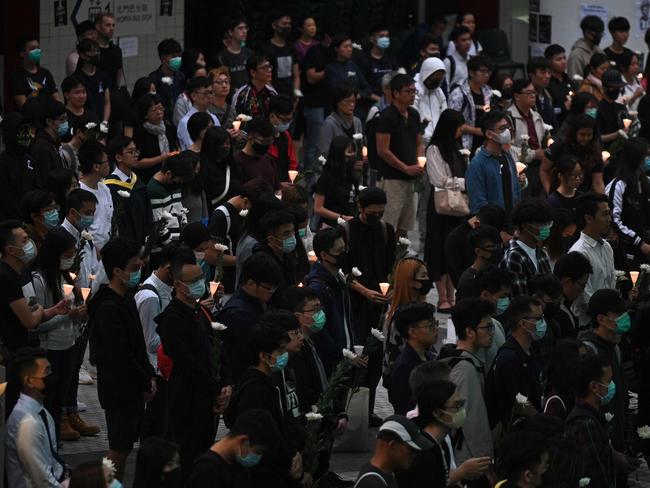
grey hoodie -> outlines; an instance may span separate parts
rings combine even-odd
[[[603,50],[597,46],[591,47],[589,43],[584,38],[580,38],[573,46],[568,59],[568,65],[567,69],[569,77],[572,79],[576,74],[583,78],[585,75],[584,71],[594,53],[603,53]]]

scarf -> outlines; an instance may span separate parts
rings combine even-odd
[[[157,136],[160,152],[162,154],[169,153],[170,149],[168,140],[166,136],[166,127],[163,121],[158,125],[151,124],[150,122],[145,121],[143,124],[143,128],[149,133]]]

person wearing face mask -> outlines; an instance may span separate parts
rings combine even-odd
[[[574,88],[573,83],[566,72],[567,66],[567,59],[566,50],[558,44],[552,44],[544,50],[544,56],[549,63],[551,73],[551,77],[548,86],[548,92],[550,93],[553,106],[554,114],[560,124],[563,122],[572,104],[569,94]]]
[[[516,395],[521,394],[529,399],[523,411],[523,415],[529,418],[542,410],[542,364],[532,345],[545,336],[547,326],[544,317],[542,304],[536,299],[526,295],[515,297],[511,302],[508,309],[508,325],[510,333],[504,344],[499,350],[486,379],[486,399],[491,429],[500,423],[505,427],[511,419],[513,408],[517,405]]]
[[[155,371],[149,361],[142,327],[133,295],[129,290],[137,287],[140,282],[143,263],[140,257],[141,244],[115,237],[105,245],[102,252],[102,261],[109,283],[101,286],[88,305],[88,314],[93,325],[90,335],[90,347],[96,362],[99,403],[104,410],[107,424],[109,449],[108,456],[116,466],[115,478],[122,481],[127,458],[139,436],[145,410],[145,403],[152,400],[156,393]]]
[[[428,145],[442,112],[447,109],[447,99],[440,85],[444,80],[446,69],[444,63],[439,58],[433,57],[429,57],[423,61],[420,70],[415,76],[416,87],[417,91],[414,106],[420,114],[423,124],[425,124],[423,139],[423,144]]]
[[[424,362],[433,360],[434,356],[431,349],[438,341],[438,322],[435,317],[435,307],[428,303],[415,303],[405,305],[398,308],[394,315],[395,327],[406,344],[404,348],[395,361],[387,387],[389,400],[397,414],[404,415],[413,407],[412,394],[409,387],[409,378],[411,371]]]
[[[391,44],[390,32],[387,26],[383,25],[376,25],[369,30],[371,47],[369,51],[365,52],[360,56],[358,61],[360,70],[368,83],[371,91],[370,99],[373,103],[378,101],[382,95],[382,89],[381,82],[384,75],[397,70],[398,66],[397,62],[393,56],[387,52]]]
[[[485,204],[496,204],[509,213],[521,198],[521,179],[525,180],[525,173],[518,175],[513,157],[506,148],[511,142],[512,137],[508,117],[504,112],[491,111],[484,117],[481,129],[485,137],[484,145],[476,153],[468,167],[465,176],[465,184],[467,193],[469,197],[470,213],[475,215]]]
[[[476,277],[482,270],[490,266],[499,266],[504,254],[500,236],[496,228],[486,224],[471,230],[468,236],[469,245],[473,251],[475,257],[472,265],[465,270],[459,278],[455,297],[457,301],[470,296],[476,296]]]
[[[154,71],[149,74],[149,77],[154,84],[157,92],[163,99],[163,105],[168,123],[172,123],[173,110],[177,99],[183,91],[185,77],[180,70],[181,62],[182,47],[179,42],[172,38],[168,38],[161,41],[157,47],[158,55],[161,62],[160,66]]]
[[[289,129],[292,123],[294,115],[294,104],[293,99],[289,96],[283,95],[279,95],[271,98],[269,106],[269,115],[268,120],[274,127],[274,139],[269,149],[268,154],[273,158],[279,180],[283,183],[283,186],[290,184],[288,173],[289,170],[298,170],[298,163],[293,141]]]
[[[565,436],[575,442],[581,455],[582,476],[591,478],[596,488],[609,488],[615,486],[615,459],[620,456],[611,445],[608,433],[611,425],[606,421],[603,409],[613,400],[610,392],[618,389],[613,379],[612,366],[605,356],[589,354],[581,357],[574,363],[574,378],[572,382],[576,397],[576,403],[566,419],[566,427]]]
[[[56,84],[50,71],[40,66],[40,61],[42,53],[38,39],[32,35],[27,35],[19,38],[16,45],[17,50],[21,60],[21,64],[10,76],[11,93],[17,110],[21,110],[23,106],[29,99],[50,97],[56,101],[60,101],[60,97],[57,90]]]
[[[615,384],[614,392],[607,392],[604,411],[611,413],[615,416],[609,426],[609,435],[612,445],[616,469],[616,477],[619,482],[623,482],[627,480],[629,465],[624,455],[627,451],[627,442],[631,441],[626,433],[627,411],[627,388],[621,358],[620,345],[623,335],[631,330],[631,319],[629,313],[631,304],[623,299],[617,290],[611,289],[600,289],[591,296],[588,305],[588,312],[591,319],[591,329],[578,337],[586,347],[588,351],[605,357],[611,366],[612,370],[611,382]],[[601,392],[601,396],[605,396],[605,392]]]
[[[7,408],[13,408],[7,421],[6,474],[8,482],[12,487],[26,488],[30,486],[61,488],[66,474],[66,463],[58,456],[54,420],[44,405],[45,400],[50,393],[54,377],[45,349],[26,347],[17,350],[10,363],[8,373],[10,377]]]
[[[245,147],[234,157],[234,161],[241,167],[242,174],[242,178],[244,182],[257,178],[261,178],[269,183],[274,191],[279,191],[281,188],[280,180],[272,158],[268,153],[271,146],[274,140],[275,129],[269,121],[261,118],[256,118],[247,123],[246,129],[248,133],[248,138]]]
[[[66,136],[69,132],[69,127],[65,107],[61,102],[49,100],[40,109],[39,117],[42,128],[36,135],[36,137],[29,148],[29,152],[33,160],[34,176],[36,188],[46,188],[48,173],[54,170],[63,168],[64,164],[59,150],[62,138]]]
[[[550,259],[547,251],[543,247],[544,242],[548,239],[553,224],[551,207],[542,199],[529,199],[521,202],[514,209],[511,216],[513,224],[518,228],[519,232],[518,236],[511,239],[500,266],[509,272],[512,278],[512,297],[528,294],[528,280],[534,276],[551,272]]]
[[[182,488],[183,482],[178,445],[171,441],[159,436],[148,436],[143,439],[137,454],[135,465],[135,473],[132,488],[144,488],[150,486],[157,486],[161,488]],[[108,488],[122,488],[121,484],[118,486],[109,485]]]
[[[21,199],[20,204],[25,223],[25,230],[39,250],[48,232],[60,223],[59,209],[53,193],[42,190],[34,190],[25,194]]]
[[[192,472],[184,487],[188,488],[200,488],[219,485],[225,488],[247,488],[251,486],[248,476],[249,470],[259,464],[268,451],[273,450],[279,441],[280,434],[274,425],[272,416],[267,409],[255,408],[246,411],[239,415],[225,437],[216,442],[209,450],[197,459]]]
[[[419,59],[411,64],[407,74],[414,77],[421,71],[422,64],[428,59],[433,57],[442,59],[440,39],[429,33],[422,36],[418,43],[418,49]],[[402,49],[405,48],[403,44]]]
[[[562,285],[559,279],[552,273],[540,274],[533,277],[529,281],[529,292],[532,297],[537,298],[542,305],[545,319],[547,326],[547,330],[543,338],[536,342],[533,346],[540,357],[544,365],[548,365],[556,348],[556,344],[562,339],[562,331],[559,324],[554,318],[560,310],[559,304],[562,296]]]
[[[89,39],[85,39],[79,42],[77,49],[79,53],[79,60],[75,74],[82,82],[86,88],[87,95],[86,108],[92,111],[102,118],[102,128],[108,129],[108,123],[111,113],[111,105],[110,90],[111,82],[107,74],[97,67],[100,60],[100,48],[96,41]]]
[[[180,242],[186,245],[192,250],[195,257],[196,263],[204,272],[206,289],[208,290],[212,275],[214,277],[213,267],[218,265],[220,252],[216,250],[214,246],[215,242],[204,224],[200,222],[191,222],[184,227],[180,234],[179,238]],[[199,302],[204,306],[212,310],[215,305],[212,296],[205,294],[206,299]]]
[[[97,199],[94,194],[88,191],[80,189],[74,189],[68,196],[66,203],[68,211],[61,225],[69,234],[75,238],[78,247],[81,246],[84,250],[81,260],[80,268],[77,274],[77,284],[81,287],[88,287],[89,279],[89,275],[96,274],[99,267],[98,257],[98,253],[89,230],[94,223],[94,215],[96,211],[97,203]]]
[[[302,469],[293,471],[292,460],[294,453],[289,441],[288,426],[279,400],[280,390],[274,381],[273,374],[282,372],[287,366],[289,359],[287,347],[291,339],[284,327],[272,323],[262,322],[249,330],[245,357],[249,365],[238,382],[230,403],[224,415],[224,420],[227,426],[232,426],[246,410],[261,408],[269,412],[272,416],[271,429],[276,428],[279,433],[279,439],[272,449],[263,455],[259,463],[250,467],[249,474],[252,486],[267,486],[273,488],[288,488],[294,480],[301,479]]]
[[[610,147],[612,143],[620,139],[625,139],[630,127],[626,128],[623,122],[623,119],[631,118],[627,111],[626,106],[617,102],[625,83],[619,70],[609,68],[602,76],[602,82],[604,94],[598,105],[598,111],[596,119],[601,138],[604,148]]]
[[[504,478],[496,484],[503,488],[540,488],[546,485],[544,477],[548,470],[550,462],[549,443],[546,436],[531,429],[523,429],[509,433],[503,441],[502,455],[496,466],[498,473]],[[572,479],[571,482],[577,483],[577,479]],[[602,487],[611,485],[598,485]]]
[[[568,60],[568,74],[573,80],[576,75],[583,77],[585,69],[594,53],[603,53],[602,49],[598,46],[602,39],[605,27],[604,23],[600,17],[593,15],[588,15],[583,18],[580,25],[583,35],[572,47]]]
[[[80,172],[80,189],[90,192],[97,198],[97,203],[93,223],[87,230],[93,235],[93,242],[99,251],[110,238],[111,227],[113,215],[113,203],[110,190],[101,180],[109,174],[110,170],[109,158],[104,145],[92,140],[84,143],[79,150]]]
[[[554,273],[561,283],[562,287],[562,295],[559,306],[554,318],[559,323],[563,338],[573,338],[577,337],[580,327],[577,314],[576,307],[584,299],[583,292],[588,281],[593,271],[591,264],[587,258],[578,252],[573,251],[567,253],[563,256],[559,258],[554,267]]]
[[[300,90],[300,80],[298,64],[292,45],[289,40],[292,30],[292,17],[288,12],[281,10],[274,10],[271,14],[270,18],[273,35],[268,42],[262,49],[263,53],[267,56],[273,67],[272,76],[272,85],[277,90],[278,94],[290,96],[294,93],[294,90]]]
[[[215,412],[222,413],[229,400],[232,389],[229,385],[229,379],[224,376],[220,378],[214,376],[212,337],[214,333],[211,326],[212,317],[209,311],[196,302],[204,296],[206,289],[204,274],[200,266],[196,262],[189,265],[183,255],[184,251],[179,250],[171,265],[171,274],[175,292],[175,296],[161,314],[153,320],[159,325],[156,329],[165,353],[174,364],[169,383],[169,438],[179,444],[180,460],[184,480],[189,476],[194,461],[199,454],[209,447],[216,433],[214,418]],[[224,373],[227,368],[220,368]]]

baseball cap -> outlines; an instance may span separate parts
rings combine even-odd
[[[613,69],[609,69],[605,71],[602,77],[602,85],[608,87],[621,87],[625,86],[625,82],[624,82],[621,74],[619,70]]]
[[[420,431],[414,422],[401,415],[394,415],[386,418],[379,429],[378,438],[387,435],[395,440],[400,441],[405,443],[415,450],[426,450],[433,447],[433,443],[426,438]]]
[[[588,304],[588,311],[590,316],[594,318],[598,315],[605,315],[610,312],[621,314],[629,310],[630,306],[629,302],[623,299],[618,291],[614,289],[599,289],[591,297]]]

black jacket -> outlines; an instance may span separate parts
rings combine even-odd
[[[451,231],[445,239],[445,246],[446,264],[453,284],[457,287],[461,274],[474,263],[474,256],[473,250],[469,244],[468,235],[472,229],[468,222],[464,221]]]
[[[398,357],[393,367],[388,388],[389,399],[394,408],[396,414],[405,415],[414,405],[409,384],[410,372],[424,362],[413,348],[406,342],[403,350]],[[427,360],[433,360],[431,353],[427,352],[425,355]]]
[[[40,131],[37,135],[29,151],[32,157],[34,167],[36,168],[36,183],[38,188],[45,188],[47,184],[47,178],[50,171],[65,168],[58,150],[58,145],[46,131]]]
[[[20,207],[20,203],[23,196],[28,192],[36,188],[39,175],[34,163],[33,157],[25,153],[15,154],[5,151],[0,154],[0,217],[2,220],[9,219],[23,219],[22,211]],[[38,181],[39,184],[43,182]]]
[[[97,387],[100,404],[104,410],[122,408],[142,400],[142,394],[151,390],[151,380],[156,374],[149,361],[142,328],[137,308],[131,295],[121,296],[107,285],[102,285],[97,293],[89,302],[88,309],[90,319],[89,324],[91,328],[90,339],[91,354],[94,358],[97,368]]]
[[[152,211],[146,185],[133,172],[130,183],[122,182],[118,176],[111,174],[103,181],[110,189],[113,200],[114,211],[117,211],[121,203],[122,198],[116,193],[121,190],[130,192],[130,197],[123,202],[124,212],[119,220],[118,236],[143,244],[151,229],[153,222]]]

